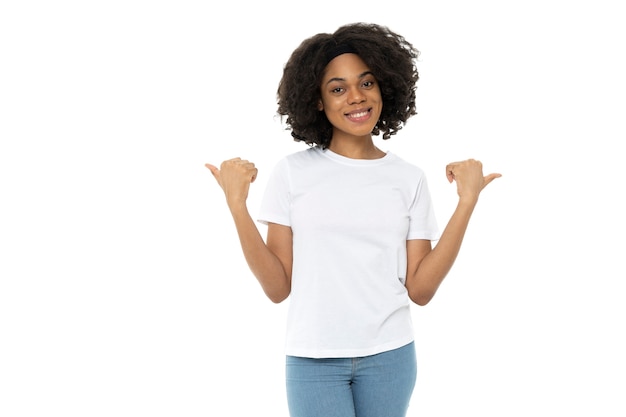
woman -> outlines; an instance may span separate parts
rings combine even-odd
[[[392,153],[382,151],[374,144],[373,136],[392,137],[414,113],[418,51],[401,36],[381,25],[359,23],[342,26],[333,34],[320,33],[303,41],[287,61],[278,90],[278,113],[285,117],[294,139],[311,145],[280,160],[269,179],[258,220],[267,225],[267,235],[264,241],[248,211],[246,201],[250,184],[258,176],[254,163],[238,158],[224,161],[219,168],[206,164],[225,193],[247,263],[268,297],[276,304],[290,297],[286,342],[286,368],[288,403],[291,417],[362,417],[405,416],[415,383],[416,363],[409,300],[423,306],[430,301],[453,264],[481,190],[501,174],[483,175],[480,161],[468,160],[452,163],[446,167],[447,179],[456,182],[459,202],[443,232],[439,233],[424,172]]]

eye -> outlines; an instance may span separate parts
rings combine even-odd
[[[329,91],[333,94],[340,94],[345,90],[341,87],[336,87],[332,89]]]
[[[362,85],[366,88],[370,88],[376,83],[372,80],[365,80]]]

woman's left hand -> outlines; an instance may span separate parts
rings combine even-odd
[[[494,173],[484,176],[482,169],[482,164],[479,160],[469,159],[468,160],[450,163],[446,167],[446,175],[449,182],[456,181],[457,185],[457,193],[461,199],[467,198],[477,200],[480,193],[487,185],[495,179],[502,176],[498,173]]]

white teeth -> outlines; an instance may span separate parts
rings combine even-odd
[[[366,111],[364,112],[357,113],[351,114],[348,116],[352,118],[357,118],[364,117],[368,112]]]

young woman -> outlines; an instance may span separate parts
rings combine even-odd
[[[360,23],[342,26],[333,34],[321,33],[304,40],[287,61],[278,90],[278,113],[285,118],[295,140],[307,143],[310,147],[287,156],[278,163],[270,177],[261,206],[260,221],[268,226],[264,240],[247,210],[246,201],[250,184],[258,176],[254,163],[238,158],[224,161],[219,168],[206,164],[225,193],[247,263],[268,297],[276,304],[290,297],[286,341],[286,368],[288,403],[291,417],[405,417],[416,379],[416,362],[409,300],[423,306],[429,302],[456,259],[468,224],[482,189],[501,174],[483,175],[481,163],[473,159],[451,163],[445,168],[449,182],[456,181],[459,203],[442,233],[438,229],[424,172],[392,153],[382,151],[374,144],[373,136],[379,135],[388,140],[415,112],[415,92],[418,73],[415,64],[418,52],[410,42],[384,26]]]

